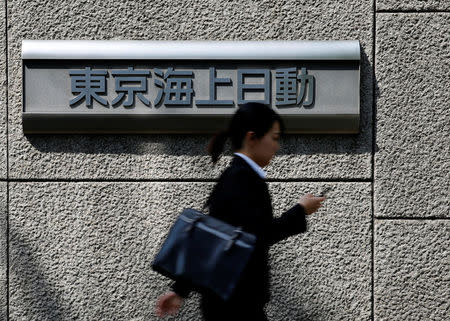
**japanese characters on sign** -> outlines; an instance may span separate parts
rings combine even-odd
[[[195,75],[194,71],[177,70],[173,67],[168,67],[166,71],[158,68],[151,70],[136,70],[132,65],[126,69],[120,70],[91,69],[91,67],[69,70],[71,82],[71,91],[74,97],[70,99],[69,105],[74,108],[84,105],[88,108],[92,108],[94,100],[104,106],[108,106],[107,85],[107,77],[111,75],[114,79],[114,89],[116,96],[108,102],[115,108],[121,106],[132,109],[135,105],[135,100],[139,99],[145,106],[157,108],[163,105],[168,108],[173,107],[191,107],[194,103],[198,108],[207,107],[233,107],[236,102],[238,106],[250,102],[258,102],[269,105],[272,100],[271,93],[272,74],[270,69],[263,69],[237,68],[237,74],[236,95],[217,100],[217,89],[221,86],[234,86],[231,78],[218,78],[216,67],[209,67],[208,99],[195,99],[194,85]],[[306,68],[289,67],[291,68],[279,68],[274,71],[276,81],[275,98],[275,107],[280,108],[288,108],[301,107],[310,108],[314,105],[315,91],[315,79],[313,75],[309,75]],[[149,97],[148,92],[148,86],[150,82],[158,89],[155,97]],[[246,98],[247,92],[258,92],[262,94],[262,99],[254,99]],[[246,77],[251,77],[260,81],[257,83],[246,83]]]

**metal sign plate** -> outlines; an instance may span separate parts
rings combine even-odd
[[[213,133],[225,127],[229,119],[239,106],[247,102],[256,101],[269,105],[282,115],[288,133],[357,133],[359,128],[359,81],[360,74],[359,41],[305,42],[296,41],[286,42],[196,42],[182,41],[168,42],[144,41],[24,41],[22,49],[24,85],[23,92],[23,128],[25,133]]]

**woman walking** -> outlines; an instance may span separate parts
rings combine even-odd
[[[267,321],[263,306],[270,300],[270,275],[268,253],[270,246],[290,236],[304,232],[307,228],[305,215],[315,213],[325,199],[308,194],[300,198],[297,204],[277,218],[273,217],[272,206],[263,168],[268,165],[279,148],[279,139],[283,129],[283,123],[280,117],[273,109],[259,103],[248,103],[237,110],[230,123],[228,130],[217,134],[211,141],[208,147],[213,163],[217,163],[227,138],[231,140],[234,156],[230,166],[223,172],[208,199],[209,214],[232,225],[241,227],[245,231],[256,235],[257,240],[255,249],[230,299],[226,301],[212,294],[202,295],[201,306],[204,321],[237,321],[242,320]],[[156,309],[157,316],[177,313],[191,290],[187,284],[176,282],[172,285],[172,290],[159,298]]]

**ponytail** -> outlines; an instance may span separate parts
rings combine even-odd
[[[228,131],[222,131],[218,133],[210,140],[210,141],[207,148],[208,153],[211,155],[213,164],[216,164],[224,148],[225,143],[229,135],[228,136]]]

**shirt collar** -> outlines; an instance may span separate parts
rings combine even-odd
[[[263,179],[267,178],[266,177],[266,172],[255,162],[252,159],[245,155],[241,153],[233,153],[236,155],[240,157],[247,162],[250,167]]]

